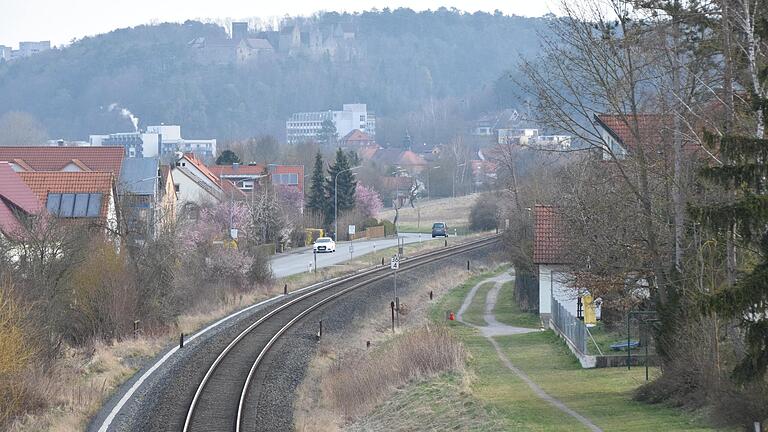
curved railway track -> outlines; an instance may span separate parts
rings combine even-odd
[[[359,288],[392,276],[388,267],[377,266],[352,275],[335,279],[319,286],[293,294],[241,330],[223,349],[207,369],[187,407],[183,428],[183,432],[214,431],[251,431],[259,429],[257,410],[260,386],[255,378],[263,360],[271,348],[286,331],[313,311]],[[437,250],[402,261],[399,272],[405,272],[421,266],[491,245],[498,240],[498,235]]]

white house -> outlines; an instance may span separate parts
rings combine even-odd
[[[565,229],[560,215],[554,206],[536,205],[534,211],[534,252],[533,261],[538,269],[539,297],[539,314],[543,321],[548,321],[557,302],[571,315],[585,320],[588,326],[595,324],[595,320],[599,320],[601,314],[600,301],[594,301],[587,290],[574,289],[571,285],[573,275],[565,252],[566,242]]]
[[[224,196],[224,191],[220,180],[198,159],[191,153],[184,153],[174,164],[171,175],[173,179],[178,202],[182,205],[186,203],[193,203],[200,204],[221,202]]]

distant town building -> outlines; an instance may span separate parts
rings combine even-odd
[[[356,129],[368,135],[374,141],[375,135],[376,121],[374,112],[368,112],[366,104],[344,104],[341,111],[327,111],[294,113],[286,123],[286,139],[289,144],[295,144],[308,141],[318,141],[323,122],[328,120],[333,121],[338,137],[345,137],[351,132]]]
[[[188,43],[189,48],[196,50],[198,61],[208,64],[244,63],[269,54],[277,53],[284,56],[303,55],[319,58],[325,56],[337,61],[350,61],[360,55],[355,42],[356,33],[354,26],[349,23],[339,23],[295,22],[289,18],[281,22],[279,30],[249,31],[247,22],[232,22],[231,37],[196,37]]]
[[[104,135],[91,135],[89,141],[91,146],[113,146],[125,148],[125,157],[156,157],[173,156],[179,153],[193,153],[200,159],[210,159],[216,157],[216,139],[207,139],[193,140],[181,138],[180,125],[158,125],[156,126],[148,126],[145,132],[116,133]]]
[[[25,41],[19,43],[19,49],[15,50],[8,46],[0,45],[0,61],[9,61],[21,58],[29,57],[44,51],[51,50],[51,45],[50,41]]]
[[[375,140],[368,134],[359,130],[360,129],[354,129],[346,135],[340,139],[339,144],[343,147],[352,147],[356,148],[370,146],[375,144]]]
[[[12,48],[8,46],[0,45],[0,62],[6,61],[10,61],[12,57]]]
[[[89,141],[71,140],[58,139],[56,140],[48,140],[47,143],[48,146],[61,147],[84,147],[91,146],[91,143]]]

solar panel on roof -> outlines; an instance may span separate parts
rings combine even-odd
[[[57,215],[59,214],[59,209],[61,198],[61,194],[53,193],[49,193],[46,206],[48,211],[52,214]]]
[[[83,193],[79,193],[75,195],[73,217],[85,217],[87,212],[89,196],[91,194]]]
[[[46,206],[49,212],[59,217],[75,218],[90,217],[98,217],[100,213],[102,193],[68,193],[64,194],[54,193],[49,193]]]
[[[59,216],[64,217],[73,217],[74,202],[75,194],[61,194],[61,203],[59,211]]]
[[[92,193],[91,192],[86,215],[88,217],[95,217],[99,216],[101,205],[102,193]]]

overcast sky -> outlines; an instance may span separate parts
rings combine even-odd
[[[0,44],[17,48],[19,41],[49,40],[55,45],[67,44],[74,38],[80,38],[110,31],[116,29],[154,22],[182,22],[188,19],[243,19],[253,17],[278,17],[286,15],[310,15],[319,9],[351,12],[363,10],[404,7],[416,10],[436,9],[442,6],[473,12],[478,10],[492,12],[497,9],[505,13],[526,16],[541,16],[551,11],[552,0],[446,0],[442,1],[422,0],[399,0],[395,1],[363,0],[350,1],[346,0],[307,1],[285,0],[281,1],[213,0],[135,0],[127,1],[105,0],[2,0],[0,8]]]

